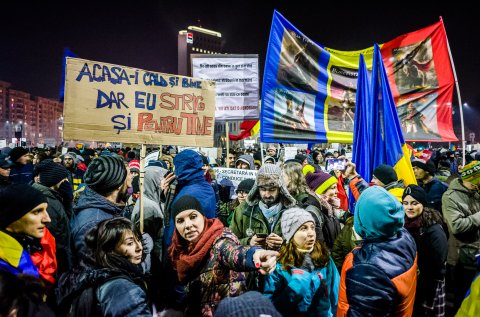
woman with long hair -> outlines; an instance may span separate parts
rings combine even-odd
[[[117,217],[102,221],[88,232],[85,238],[88,249],[88,256],[81,261],[79,266],[61,276],[57,293],[57,299],[64,315],[69,313],[73,316],[152,316],[152,312],[147,294],[146,283],[146,277],[142,264],[145,256],[145,252],[142,242],[142,235],[130,220],[122,217]],[[153,243],[150,239],[149,243],[151,248]]]
[[[327,248],[324,243],[316,239],[314,219],[310,213],[303,209],[295,207],[284,211],[281,220],[282,231],[287,242],[282,246],[275,271],[265,278],[264,294],[272,301],[279,312],[284,316],[334,316],[336,311],[340,278],[334,263],[330,256]]]
[[[416,292],[413,316],[445,316],[445,285],[446,263],[448,248],[447,237],[443,228],[443,219],[439,212],[431,208],[427,207],[427,195],[423,188],[413,184],[405,188],[402,199],[402,203],[405,211],[405,222],[404,226],[414,238],[417,248],[419,273]]]

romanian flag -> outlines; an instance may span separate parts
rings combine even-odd
[[[242,131],[239,135],[235,135],[229,134],[229,139],[233,141],[237,141],[242,140],[248,137],[256,135],[260,130],[260,121],[258,120],[245,120],[240,124],[240,128]]]
[[[372,176],[371,174],[374,168],[381,164],[387,164],[393,167],[397,174],[399,179],[403,180],[406,185],[412,184],[416,184],[416,181],[411,163],[409,150],[404,139],[395,105],[384,64],[382,60],[380,49],[378,45],[375,45],[372,69],[371,86],[362,84],[364,79],[359,78],[359,89],[366,90],[370,89],[370,92],[366,91],[359,91],[357,100],[358,112],[361,119],[355,121],[355,130],[353,150],[360,153],[353,152],[353,156],[359,167],[360,174],[366,179],[370,180]],[[365,65],[360,62],[360,66],[363,70],[361,73],[365,72]]]

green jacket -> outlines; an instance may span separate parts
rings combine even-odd
[[[230,225],[230,228],[239,239],[242,244],[248,246],[251,238],[256,233],[265,233],[269,234],[273,232],[283,238],[281,227],[281,220],[280,222],[281,215],[286,208],[284,208],[280,211],[279,215],[271,226],[268,225],[267,221],[259,207],[258,204],[254,206],[250,206],[245,202],[243,202],[235,209],[233,218]],[[250,231],[251,235],[247,235]],[[273,230],[269,229],[273,227]],[[251,231],[247,229],[251,228]]]
[[[465,264],[475,266],[475,254],[480,251],[480,193],[470,190],[464,187],[461,179],[454,179],[450,184],[448,189],[444,194],[442,198],[442,210],[444,218],[448,226],[449,230],[459,242],[460,246],[459,255],[459,262]]]
[[[331,255],[339,272],[341,271],[344,261],[346,257],[356,246],[360,244],[360,240],[355,240],[355,236],[353,230],[353,224],[354,216],[347,218],[344,226],[335,240],[333,247],[331,251]]]

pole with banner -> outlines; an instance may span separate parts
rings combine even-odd
[[[140,203],[139,207],[140,211],[139,217],[140,225],[140,231],[143,235],[144,231],[144,188],[145,166],[146,146],[143,142],[141,146],[140,159],[140,174],[139,178],[140,198]]]
[[[463,108],[459,86],[458,79],[456,72],[455,66],[453,60],[449,43],[442,17],[439,18],[442,23],[445,33],[446,40],[450,61],[452,68],[457,95],[459,106],[461,125],[461,130],[462,136],[461,140],[462,146],[462,165],[464,166],[466,162],[465,153],[466,142],[465,137],[465,129],[464,125]]]
[[[225,123],[225,127],[226,143],[226,159],[228,162],[229,152],[229,125],[227,120]]]

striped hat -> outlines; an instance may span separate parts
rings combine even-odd
[[[337,179],[333,176],[327,173],[320,171],[319,172],[313,173],[308,173],[305,177],[308,186],[314,191],[318,194],[323,194],[326,190],[332,186],[332,185],[337,183]]]
[[[473,161],[466,165],[465,165],[462,171],[461,176],[462,180],[465,181],[469,182],[475,185],[479,185],[480,183],[480,161]]]
[[[85,184],[89,186],[92,189],[100,194],[108,194],[123,184],[127,175],[127,171],[122,159],[116,156],[101,156],[94,159],[89,165],[84,177]]]

